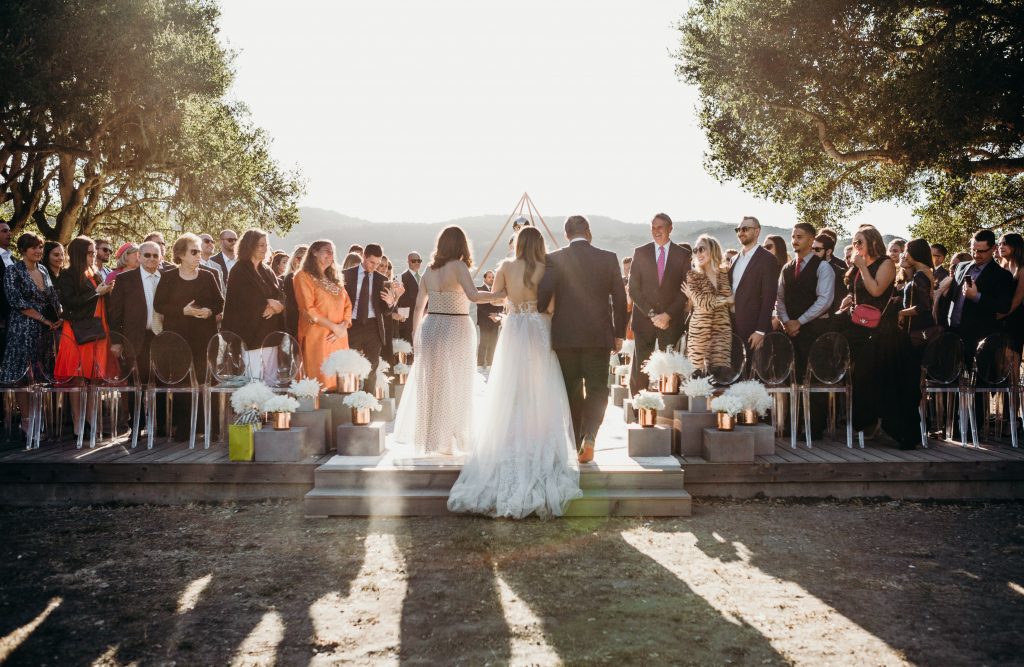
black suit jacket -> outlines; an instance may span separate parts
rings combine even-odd
[[[555,307],[552,323],[552,349],[586,349],[613,350],[616,338],[624,338],[627,319],[625,291],[619,271],[619,263],[615,253],[594,247],[588,242],[578,241],[548,255],[545,272],[538,289],[538,310],[545,311],[554,296]]]
[[[405,321],[398,324],[398,336],[411,343],[412,339],[413,314],[415,310],[415,306],[419,290],[419,284],[411,271],[407,270],[400,275],[400,279],[404,287],[405,291],[398,301],[395,307],[409,308],[409,316]]]
[[[0,324],[6,324],[10,311],[10,307],[6,292],[3,288],[5,275],[7,268],[6,264],[0,259]]]
[[[135,355],[141,352],[145,339],[148,314],[140,268],[136,268],[118,274],[107,304],[107,317],[110,331],[119,333],[125,337],[131,345]]]
[[[385,328],[385,317],[389,316],[393,311],[380,296],[388,282],[386,277],[374,271],[371,275],[371,288],[370,297],[372,306],[375,312],[380,338],[382,345],[386,344],[387,340]],[[348,292],[352,305],[353,318],[355,322],[358,304],[357,299],[357,284],[359,277],[359,265],[347,269],[343,272],[345,288]],[[411,314],[409,321],[413,320]]]
[[[735,307],[735,333],[745,342],[756,330],[766,334],[770,332],[772,324],[771,320],[778,292],[778,279],[780,268],[774,255],[759,245],[753,252],[734,291]],[[733,267],[738,254],[728,271],[730,285],[733,281]]]
[[[269,318],[262,318],[267,299],[276,300],[284,304],[285,298],[277,277],[264,263],[256,267],[250,262],[239,261],[232,269],[228,278],[225,299],[222,329],[238,334],[250,350],[259,349],[267,336],[272,333],[285,330],[285,320],[283,312],[276,314]]]
[[[997,264],[996,260],[990,260],[978,276],[976,282],[980,297],[978,302],[968,299],[964,300],[959,330],[966,344],[973,345],[999,329],[996,314],[1009,312],[1015,287],[1014,279],[1011,273]],[[954,308],[962,293],[964,280],[971,268],[975,267],[975,261],[960,263],[956,268],[954,280],[949,289],[950,303],[947,317],[951,318]],[[965,350],[969,356],[973,356],[973,350]]]
[[[499,328],[499,324],[490,319],[490,314],[501,314],[505,308],[499,304],[481,302],[477,304],[477,323],[482,331],[495,331]],[[492,291],[484,284],[480,284],[477,289],[483,291]]]
[[[662,283],[658,283],[656,245],[652,242],[635,249],[631,266],[628,288],[633,304],[632,326],[634,334],[646,337],[653,336],[656,332],[648,312],[666,313],[670,316],[669,333],[673,340],[678,340],[684,332],[687,300],[681,289],[691,265],[692,253],[677,244],[669,242],[667,246],[666,265]]]

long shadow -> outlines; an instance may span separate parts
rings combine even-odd
[[[697,548],[709,557],[726,564],[739,559],[738,548],[749,554],[749,565],[773,577],[796,584],[915,664],[1020,664],[1024,633],[1024,576],[1020,560],[1024,549],[1024,504],[839,503],[817,502],[808,505],[759,503],[743,506],[711,503],[702,507],[686,525],[697,537]]]
[[[178,664],[226,664],[269,610],[280,614],[284,635],[274,648],[279,664],[306,664],[313,654],[310,606],[322,595],[335,590],[344,596],[362,563],[366,521],[320,527],[303,519],[300,503],[277,505],[244,504],[201,508],[133,508],[70,510],[6,510],[0,513],[0,525],[10,539],[0,540],[0,562],[5,563],[4,585],[0,586],[0,637],[29,622],[56,595],[64,602],[15,649],[5,664],[87,664],[116,646],[115,659],[121,663],[174,661]],[[188,611],[179,611],[179,602],[188,585],[210,575]]]

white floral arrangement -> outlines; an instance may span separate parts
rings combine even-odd
[[[630,365],[617,365],[614,370],[615,375],[619,377],[629,375],[631,367]]]
[[[661,410],[665,409],[665,403],[660,393],[646,390],[642,390],[633,397],[632,404],[634,408],[641,409],[646,409]]]
[[[322,387],[321,383],[316,379],[306,378],[299,380],[293,380],[288,389],[289,394],[297,398],[307,398],[305,399],[316,398],[321,393]]]
[[[408,375],[411,370],[411,366],[407,364],[403,363],[398,363],[394,366],[393,370],[396,375]]]
[[[404,353],[408,354],[413,352],[413,345],[408,341],[401,338],[397,338],[392,340],[392,350],[396,353]]]
[[[754,410],[759,415],[763,417],[772,406],[773,400],[763,384],[755,380],[747,380],[735,384],[731,386],[726,390],[725,395],[737,397],[741,402],[744,410]]]
[[[343,404],[354,409],[369,409],[373,411],[378,411],[382,409],[381,403],[370,393],[363,391],[359,391],[346,395],[343,400]]]
[[[262,409],[263,412],[272,413],[294,413],[299,407],[299,402],[293,397],[286,395],[275,395],[263,402]]]
[[[704,377],[699,377],[687,380],[682,387],[684,394],[690,398],[705,398],[710,396],[714,393],[715,389],[711,383],[710,378]]]
[[[645,373],[653,379],[659,379],[676,373],[683,378],[691,377],[696,368],[689,359],[683,355],[675,352],[669,347],[666,351],[655,350],[642,367]]]
[[[266,401],[275,396],[274,392],[262,381],[253,381],[231,393],[231,404],[236,415],[235,424],[257,424],[262,422],[263,405]]]
[[[386,373],[391,369],[391,365],[386,360],[380,359],[376,372],[376,383],[379,385],[386,385],[394,380]]]
[[[714,398],[710,403],[710,408],[713,412],[720,413],[725,413],[734,416],[742,412],[744,408],[742,401],[739,397],[726,394]]]
[[[620,351],[620,354],[628,356],[632,356],[635,352],[635,341],[632,339],[625,339],[622,343]]]
[[[326,358],[321,367],[321,371],[326,375],[330,376],[355,374],[361,379],[367,378],[372,369],[372,365],[358,350],[348,349],[335,351]]]

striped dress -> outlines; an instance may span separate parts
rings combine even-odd
[[[687,340],[687,356],[698,370],[722,366],[727,367],[731,365],[732,330],[730,316],[730,307],[726,300],[732,293],[727,269],[719,267],[716,288],[703,272],[691,269],[687,274],[686,283],[691,296],[693,311],[689,321]]]

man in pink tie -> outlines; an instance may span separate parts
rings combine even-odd
[[[691,252],[671,241],[672,221],[666,213],[658,213],[651,221],[652,242],[635,249],[628,282],[628,293],[633,302],[632,325],[635,341],[635,351],[630,381],[631,393],[636,394],[639,390],[648,388],[649,378],[640,369],[657,344],[662,349],[677,345],[685,329],[686,298],[680,289],[691,265]]]

